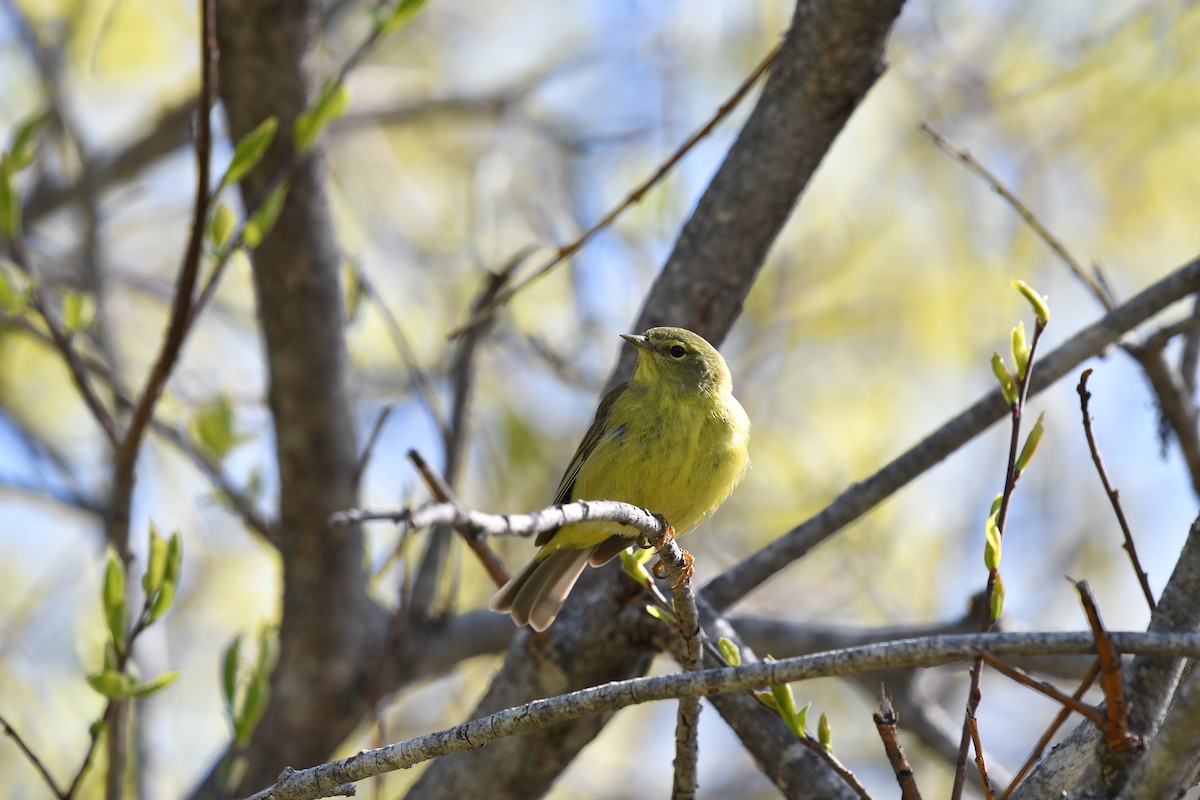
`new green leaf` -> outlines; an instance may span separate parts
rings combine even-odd
[[[300,114],[296,121],[293,133],[295,152],[302,154],[309,150],[326,127],[342,115],[347,107],[349,98],[347,88],[340,82],[329,82],[323,88],[315,104]]]
[[[230,163],[218,187],[218,191],[226,186],[237,182],[259,163],[275,137],[278,125],[277,117],[270,116],[242,138],[236,146]]]

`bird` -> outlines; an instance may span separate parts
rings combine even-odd
[[[560,481],[554,505],[580,500],[616,500],[642,507],[665,519],[679,536],[693,529],[717,509],[740,482],[749,464],[750,420],[733,394],[730,370],[722,355],[700,335],[679,327],[652,327],[640,335],[620,334],[637,349],[637,363],[631,377],[604,396],[588,430]],[[534,542],[541,547],[530,561],[495,594],[489,606],[495,611],[510,613],[517,625],[528,625],[540,633],[550,626],[586,565],[602,566],[640,539],[638,530],[615,522],[585,521],[541,533]]]

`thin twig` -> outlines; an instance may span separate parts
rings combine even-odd
[[[677,544],[672,537],[667,537],[659,551],[660,560],[670,581],[674,609],[682,646],[681,665],[685,672],[700,671],[703,666],[702,633],[694,591],[691,583],[692,557]],[[677,714],[675,737],[676,749],[672,795],[673,800],[690,800],[695,797],[697,789],[698,753],[698,725],[701,708],[699,697],[680,698]]]
[[[1061,726],[1069,717],[1072,712],[1070,707],[1064,705],[1039,739],[1027,759],[1002,795],[1000,800],[1007,800],[1041,758],[1042,754]],[[1092,686],[1099,674],[1099,662],[1094,660],[1088,671],[1071,697],[1075,700],[1080,700]]]
[[[1082,372],[1077,388],[1080,399],[1083,426],[1090,453],[1100,479],[1111,504],[1124,538],[1123,548],[1127,553],[1144,596],[1152,613],[1157,606],[1148,581],[1148,575],[1141,564],[1129,525],[1120,502],[1119,493],[1111,484],[1094,435],[1089,409],[1091,394],[1087,389],[1087,382],[1093,370],[1089,368]]]
[[[508,581],[509,576],[503,562],[491,549],[484,538],[479,535],[479,531],[457,525],[450,521],[452,518],[429,524],[448,525],[455,528],[459,531],[468,547],[474,552],[497,587],[502,586]],[[420,454],[415,450],[409,450],[408,456],[434,495],[442,506],[448,506],[461,513],[466,511],[456,498],[451,488],[443,478],[431,469]],[[413,527],[421,528],[429,526],[410,519],[405,520]],[[345,524],[337,520],[331,524]]]
[[[647,702],[740,691],[822,677],[841,676],[886,668],[925,667],[972,659],[982,652],[1005,656],[1065,654],[1085,655],[1095,652],[1095,641],[1089,632],[1064,633],[1015,633],[948,635],[868,645],[831,652],[739,666],[616,681],[554,697],[540,699],[436,732],[311,768],[286,770],[274,785],[251,796],[252,800],[297,800],[320,797],[325,787],[358,781],[455,752],[477,748],[497,739],[527,733],[566,721]],[[1110,633],[1112,644],[1121,651],[1190,658],[1200,655],[1200,633]]]
[[[18,236],[9,240],[8,245],[13,261],[29,281],[31,305],[44,321],[52,344],[61,354],[81,397],[110,444],[118,447],[120,438],[116,422],[95,391],[80,356],[71,339],[63,330],[37,275],[25,251],[23,240]]]
[[[772,65],[782,46],[782,42],[774,47],[737,89],[718,109],[716,113],[699,130],[694,133],[648,178],[631,191],[624,200],[602,217],[599,221],[570,243],[559,247],[551,257],[530,275],[496,296],[491,303],[475,312],[465,323],[448,334],[448,338],[458,338],[479,325],[520,291],[541,278],[578,251],[599,232],[607,228],[627,209],[641,200],[645,194],[667,175],[670,171],[693,147],[710,133],[745,97]]]
[[[466,508],[457,503],[433,503],[416,508],[381,511],[357,509],[332,514],[329,523],[335,526],[355,525],[366,521],[387,520],[397,523],[406,522],[415,528],[423,528],[441,524],[446,524],[483,536],[531,536],[569,524],[592,521],[617,522],[632,527],[652,539],[661,536],[667,530],[663,522],[645,509],[617,501],[576,501],[562,505],[553,506],[528,514],[489,514]]]
[[[381,408],[375,419],[355,468],[352,480],[352,484],[357,488],[360,484],[364,473],[384,425],[394,409],[394,404],[388,403]]]
[[[920,792],[915,780],[914,774],[899,739],[898,732],[899,717],[892,704],[891,695],[883,688],[879,710],[872,717],[884,747],[887,758],[900,787],[902,800],[921,800]]]
[[[999,659],[989,654],[985,654],[981,657],[986,664],[1012,680],[1048,697],[1063,706],[1066,710],[1078,713],[1092,722],[1098,727],[1102,727],[1104,720],[1104,715],[1096,709],[1082,702],[1074,696],[1067,695],[1049,683],[1036,680],[1020,670],[1007,664]]]
[[[449,426],[437,395],[427,374],[420,364],[406,335],[388,306],[383,300],[371,281],[360,271],[356,271],[355,279],[361,287],[367,299],[374,305],[405,368],[413,377],[418,395],[444,444],[449,437]]]
[[[4,717],[0,714],[0,726],[8,737],[12,739],[31,764],[41,776],[54,795],[61,800],[65,800],[68,796],[64,791],[60,789],[52,776],[42,761],[31,749],[17,731]]]
[[[1109,635],[1101,622],[1097,606],[1086,581],[1073,581],[1096,641],[1096,649],[1100,671],[1100,684],[1105,696],[1105,714],[1102,728],[1109,748],[1120,749],[1127,747],[1135,737],[1130,732],[1128,726],[1129,705],[1125,699],[1124,688],[1121,676],[1120,652],[1113,646]]]
[[[1004,487],[996,520],[996,528],[1002,542],[1012,496],[1021,473],[1017,469],[1021,422],[1034,370],[1037,346],[1047,323],[1037,319],[1032,337],[1024,375],[1017,375],[1017,400],[1010,405],[1011,426],[1010,445]],[[965,782],[967,757],[972,738],[972,729],[975,725],[975,713],[981,700],[982,659],[977,659],[971,668],[968,695],[950,800],[960,800]],[[992,611],[992,602],[999,579],[999,569],[990,568],[984,595],[981,632],[989,632],[995,621]],[[981,763],[981,776],[986,774],[982,767],[983,751],[976,749],[977,763]],[[990,788],[984,780],[984,790],[990,793]]]
[[[1063,262],[1079,280],[1085,284],[1096,299],[1102,304],[1106,311],[1111,311],[1116,303],[1110,292],[1100,285],[1065,247],[1040,221],[1027,206],[994,175],[966,150],[959,147],[927,123],[922,123],[921,130],[926,134],[943,150],[956,158],[981,178],[1016,211],[1035,233]]]
[[[988,776],[982,745],[979,733],[977,720],[974,715],[968,715],[967,721],[973,746],[976,754],[975,759],[976,766],[980,777],[980,781],[986,800],[994,800],[994,796]]]

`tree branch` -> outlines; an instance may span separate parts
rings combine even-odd
[[[1095,652],[1091,632],[1047,633],[971,634],[892,642],[804,657],[615,682],[524,704],[438,732],[359,753],[348,758],[304,770],[287,769],[273,786],[252,795],[250,800],[298,800],[328,796],[324,787],[339,786],[436,758],[578,718],[613,711],[636,704],[685,697],[698,697],[883,668],[933,666],[973,659],[986,652],[996,655],[1087,654]],[[1200,656],[1200,634],[1113,633],[1113,645],[1122,652],[1154,653],[1158,655]]]

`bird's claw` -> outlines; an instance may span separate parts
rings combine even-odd
[[[690,581],[694,574],[694,557],[687,551],[680,548],[680,550],[684,563],[683,569],[677,579],[671,583],[671,589],[679,588],[685,581]],[[656,578],[664,579],[667,577],[665,564],[661,558],[651,569]]]
[[[667,521],[663,516],[655,514],[654,518],[661,524],[662,528],[661,532],[654,538],[644,532],[640,534],[636,541],[636,545],[642,549],[652,549],[657,552],[661,551],[662,547],[669,541],[674,541],[676,536],[674,528]]]

